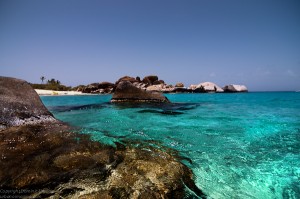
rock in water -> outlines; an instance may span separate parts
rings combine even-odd
[[[224,90],[220,87],[214,83],[210,82],[203,82],[196,86],[196,90],[199,89],[200,89],[200,91],[202,90],[204,92],[224,92]]]
[[[18,79],[6,77],[0,77],[0,108],[1,112],[0,119],[0,129],[2,129],[13,126],[18,126],[28,124],[35,124],[47,121],[55,121],[53,116],[46,108],[41,101],[38,95],[26,81]]]
[[[248,92],[248,90],[246,86],[244,85],[239,85],[232,84],[224,86],[224,92]]]
[[[141,102],[160,103],[165,103],[170,101],[165,97],[165,96],[158,92],[151,92],[140,89],[134,86],[131,82],[127,81],[121,81],[117,86],[115,92],[112,97],[111,102]]]

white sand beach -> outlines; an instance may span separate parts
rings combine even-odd
[[[38,95],[45,95],[50,96],[55,95],[53,96],[62,95],[89,95],[89,94],[76,91],[61,91],[47,90],[39,89],[35,89],[35,91],[36,91]]]

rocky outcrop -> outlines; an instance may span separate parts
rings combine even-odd
[[[162,92],[165,87],[163,84],[159,84],[155,85],[152,85],[147,87],[146,90],[149,91],[153,91],[151,92],[155,91],[158,92]]]
[[[224,92],[223,89],[214,83],[210,82],[205,82],[201,83],[197,85],[192,85],[188,88],[191,92],[196,93],[214,93],[218,92],[216,93]]]
[[[224,86],[224,92],[248,92],[248,90],[246,86],[244,85],[239,85],[232,84]]]
[[[154,75],[149,75],[151,76],[147,76],[143,78],[142,82],[148,85],[154,85],[152,84],[156,81],[158,81],[158,76]]]
[[[82,88],[82,92],[85,93],[96,93],[96,92],[98,89],[99,83],[93,83],[86,86],[87,87]]]
[[[100,84],[99,82],[98,89],[105,89],[114,88],[115,86],[116,85],[110,82],[101,82]]]
[[[160,93],[156,92],[151,92],[140,89],[134,86],[131,82],[127,81],[123,81],[118,84],[114,93],[112,97],[111,102],[155,102],[159,103],[163,102],[169,102],[169,100],[164,96]]]
[[[77,91],[81,91],[83,93],[99,94],[105,94],[112,93],[115,87],[115,84],[108,82],[102,82],[100,83],[96,83],[90,84],[86,86],[82,86],[82,85],[78,87]]]
[[[178,83],[176,83],[175,87],[180,88],[184,87],[184,84],[180,82]]]
[[[104,145],[96,141],[92,141],[88,135],[76,133],[76,130],[55,119],[44,106],[35,92],[26,82],[21,80],[1,77],[0,84],[1,116],[5,114],[6,119],[1,118],[1,124],[6,127],[0,130],[0,149],[1,153],[0,170],[0,190],[12,190],[12,192],[1,192],[1,197],[18,198],[108,198],[114,199],[123,198],[184,198],[188,187],[196,196],[206,197],[194,184],[192,171],[177,160],[176,152],[166,149],[161,150],[148,145],[139,143],[142,149],[133,146],[138,144],[129,142],[125,145],[117,143],[115,147]],[[27,118],[35,116],[38,122],[32,123],[12,123],[16,118],[23,117]],[[42,115],[53,118],[50,120],[43,120]],[[12,116],[5,111],[9,110]],[[22,192],[17,190],[30,190]],[[124,83],[131,84],[129,81]],[[17,111],[17,115],[13,110]]]
[[[110,82],[103,82],[99,83],[97,92],[103,94],[107,93],[111,93],[113,92],[115,88],[115,84],[114,84]]]
[[[165,84],[164,80],[157,80],[153,82],[153,85]]]
[[[189,88],[184,87],[184,84],[180,82],[175,84],[175,86],[167,85],[164,80],[159,80],[158,76],[154,75],[150,75],[141,79],[138,75],[136,78],[128,76],[124,76],[119,79],[115,84],[107,82],[97,83],[91,84],[87,86],[82,86],[78,87],[78,91],[82,91],[84,93],[93,93],[97,94],[98,93],[105,94],[114,92],[116,87],[120,82],[124,81],[128,81],[132,83],[136,87],[140,89],[154,92],[171,93],[217,93],[228,92],[247,92],[246,86],[242,85],[226,85],[223,89],[214,83],[210,82],[204,82],[197,85],[192,84]]]
[[[30,124],[36,124],[47,121],[53,121],[55,120],[53,116],[46,108],[41,101],[38,95],[26,81],[21,80],[13,78],[5,77],[0,77],[0,112],[1,110],[0,119],[0,130],[8,127],[15,126]]]
[[[120,78],[118,78],[120,79],[115,82],[116,87],[120,82],[124,81],[128,81],[132,83],[139,82],[140,78],[138,77],[136,78],[128,76],[124,76]]]

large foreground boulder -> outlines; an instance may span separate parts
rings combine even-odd
[[[105,198],[109,199],[130,198],[134,199],[139,198],[184,198],[188,187],[195,196],[206,197],[203,193],[195,186],[192,171],[179,161],[175,151],[168,149],[161,150],[148,145],[139,143],[142,148],[132,147],[138,145],[129,141],[125,145],[117,143],[113,146],[107,146],[95,141],[92,141],[88,135],[78,133],[77,130],[55,119],[42,103],[37,94],[25,81],[12,78],[0,77],[0,109],[2,129],[0,129],[0,190],[4,190],[0,195],[5,198]]]
[[[0,108],[1,112],[0,119],[0,129],[7,128],[7,127],[23,125],[28,124],[35,124],[47,121],[53,121],[55,120],[53,116],[46,108],[41,101],[38,95],[26,81],[18,79],[6,77],[0,77]]]
[[[131,82],[127,81],[121,81],[116,88],[115,92],[112,97],[111,102],[150,102],[161,103],[169,102],[169,101],[165,96],[158,92],[151,92],[140,89],[134,86]]]
[[[248,92],[248,90],[246,86],[244,85],[239,85],[232,84],[224,86],[224,92]]]

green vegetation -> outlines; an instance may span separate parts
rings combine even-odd
[[[50,81],[49,79],[46,84],[31,84],[31,86],[35,89],[43,89],[47,90],[64,91],[68,91],[72,90],[72,87],[68,87],[64,85],[63,86],[59,80],[55,80],[53,77]],[[45,78],[43,75],[40,79],[42,80],[42,83],[45,79]]]

